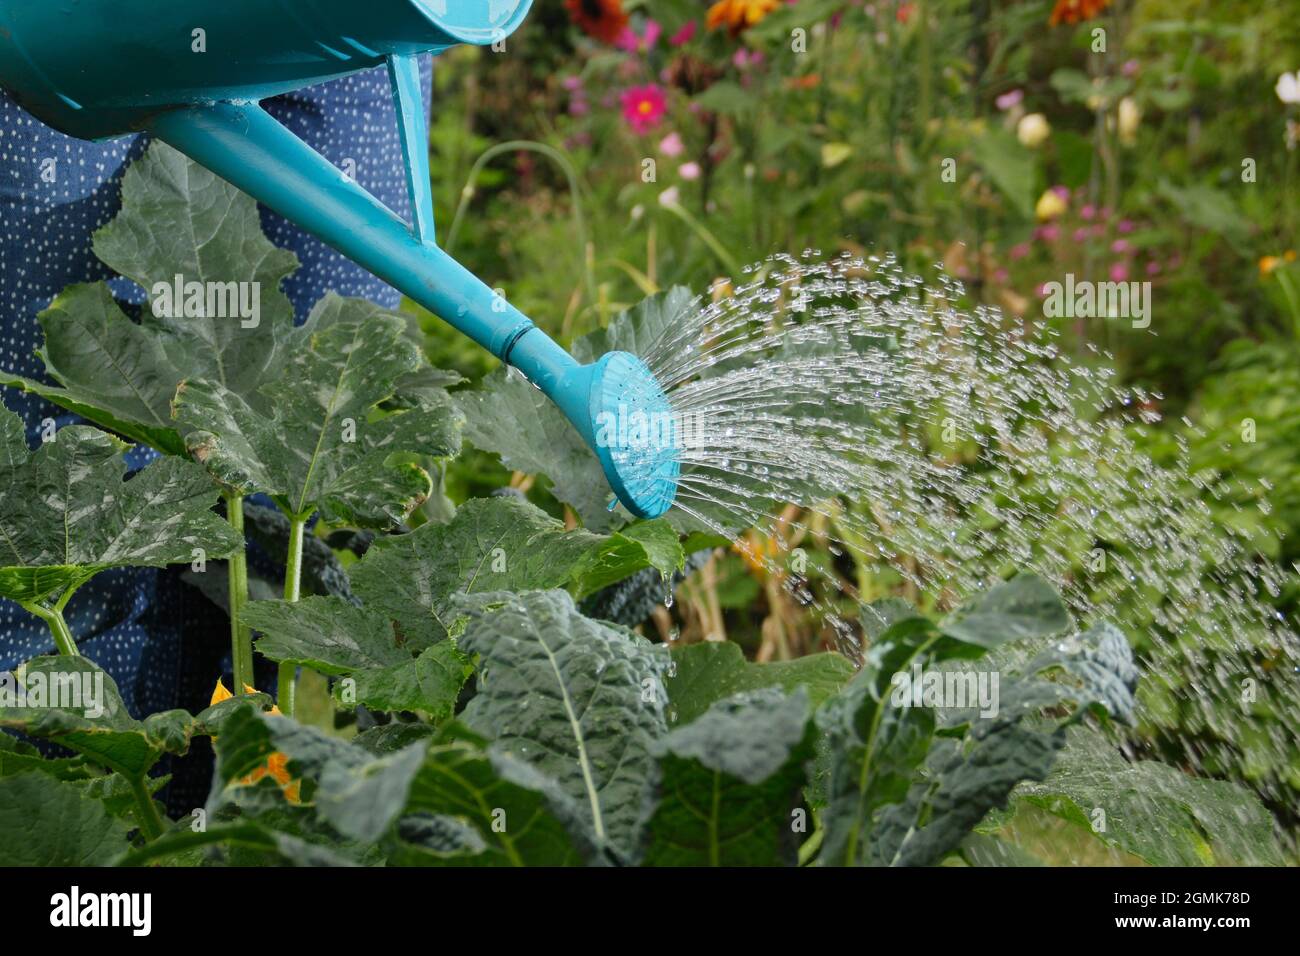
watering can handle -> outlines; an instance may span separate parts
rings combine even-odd
[[[390,58],[390,75],[397,101],[399,127],[407,157],[408,188],[412,199],[413,228],[256,104],[223,102],[165,112],[154,116],[148,128],[154,134],[281,215],[305,229],[436,314],[503,360],[510,356],[512,346],[535,325],[529,319],[433,243],[433,216],[429,183],[426,127],[419,101],[418,69],[405,57]],[[547,364],[574,360],[556,346],[557,355],[547,354]]]
[[[435,241],[434,213],[429,162],[429,144],[427,116],[423,100],[418,56],[414,54],[392,54],[387,59],[389,76],[395,105],[398,130],[404,156],[414,235],[421,242],[431,244]]]

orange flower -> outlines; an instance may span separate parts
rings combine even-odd
[[[1049,21],[1052,27],[1061,23],[1074,24],[1095,18],[1109,6],[1111,0],[1057,0]]]
[[[744,29],[757,24],[778,7],[778,0],[720,0],[711,6],[707,13],[707,28],[714,29],[725,24],[734,35]]]
[[[240,780],[240,784],[252,784],[269,774],[280,785],[286,799],[295,804],[300,802],[300,781],[292,779],[288,769],[288,756],[276,751],[269,756],[265,766],[256,768],[248,775]],[[218,680],[209,704],[215,705],[234,696],[225,686],[222,681]],[[251,694],[256,693],[255,689],[245,684],[245,693]],[[270,712],[277,715],[281,712],[273,705]]]
[[[820,75],[816,73],[811,73],[800,76],[788,77],[785,82],[788,88],[794,90],[809,90],[817,88],[820,84],[821,80]]]
[[[622,9],[621,0],[565,0],[565,4],[574,22],[592,37],[608,44],[614,44],[628,25],[628,16]]]

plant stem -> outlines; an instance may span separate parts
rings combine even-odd
[[[299,599],[304,534],[306,518],[290,517],[290,530],[285,574],[284,601],[296,603]],[[278,707],[284,716],[293,716],[296,693],[296,664],[289,662],[283,662],[279,665],[278,678]]]
[[[589,248],[587,228],[582,211],[578,177],[575,167],[566,153],[547,144],[530,140],[512,140],[491,146],[481,154],[472,166],[463,188],[445,241],[444,250],[449,256],[453,253],[461,222],[474,192],[477,177],[486,164],[499,155],[510,152],[527,151],[540,154],[549,158],[559,166],[566,177],[571,195],[573,221],[580,251]],[[594,273],[589,257],[584,263],[584,278],[589,299],[594,302],[596,297]]]
[[[62,614],[62,608],[66,602],[62,600],[55,608],[46,608],[34,602],[22,604],[29,612],[45,621],[50,630],[59,653],[71,656],[80,655],[70,630]]]
[[[162,819],[147,788],[144,776],[129,778],[131,787],[137,806],[136,816],[147,838],[152,841],[162,835],[164,828]]]
[[[243,693],[244,688],[254,686],[253,657],[251,631],[241,623],[240,617],[248,601],[248,579],[246,551],[242,549],[228,560],[228,584],[232,647],[233,693],[237,695]],[[242,496],[226,495],[226,507],[228,522],[242,540],[244,536],[244,516]]]

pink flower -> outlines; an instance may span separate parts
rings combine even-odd
[[[1132,220],[1124,219],[1117,224],[1118,233],[1127,234],[1132,233],[1135,229],[1135,225]]]
[[[1161,271],[1161,267],[1159,263],[1153,260],[1147,263],[1146,270],[1147,275],[1152,276],[1158,275]]]
[[[738,70],[744,70],[750,67],[756,67],[763,62],[764,57],[761,51],[750,51],[743,47],[738,47],[731,60]]]
[[[1021,89],[1015,89],[1002,94],[996,98],[995,103],[999,110],[1005,111],[1020,103],[1023,99],[1024,94]]]
[[[584,97],[576,96],[570,100],[569,109],[569,113],[574,116],[583,116],[588,114],[590,110],[588,101]]]
[[[676,186],[672,186],[660,193],[658,200],[660,204],[666,206],[679,204],[679,191]]]
[[[1131,245],[1126,239],[1116,239],[1111,246],[1111,251],[1116,254],[1123,254],[1129,252],[1131,249]]]
[[[681,177],[686,180],[691,181],[698,179],[701,173],[701,169],[698,163],[693,161],[682,164],[677,171]]]
[[[1068,202],[1070,198],[1070,190],[1063,185],[1058,185],[1051,188],[1052,193],[1053,192],[1064,201]]]
[[[1123,64],[1121,70],[1122,74],[1127,77],[1133,77],[1138,73],[1140,66],[1139,62],[1135,59],[1130,59]]]
[[[571,92],[576,92],[582,88],[582,82],[580,77],[576,75],[565,76],[562,82],[562,87]]]
[[[1080,227],[1075,229],[1072,235],[1072,238],[1075,243],[1081,243],[1087,241],[1089,234],[1089,230],[1084,227]]]
[[[1011,247],[1009,251],[1009,255],[1013,262],[1024,258],[1028,256],[1031,250],[1029,243],[1020,243]]]
[[[993,280],[999,284],[1005,284],[1009,277],[1008,269],[1003,268],[999,268],[993,273]]]
[[[684,150],[684,144],[678,132],[673,131],[662,139],[659,145],[659,151],[664,155],[670,157],[675,157],[681,155]]]
[[[685,44],[694,37],[697,28],[697,24],[695,20],[690,20],[669,38],[669,42],[672,46],[679,47]]]
[[[656,127],[666,112],[666,99],[663,89],[654,83],[641,86],[630,87],[622,93],[620,99],[624,118],[636,133],[644,134]]]
[[[1059,226],[1054,223],[1048,223],[1036,228],[1035,233],[1036,238],[1046,242],[1055,242],[1059,236],[1060,232]]]
[[[1090,220],[1096,215],[1096,208],[1091,204],[1085,204],[1080,211],[1080,216],[1085,220]]]
[[[1109,276],[1112,281],[1120,282],[1128,280],[1129,271],[1128,264],[1124,262],[1117,262],[1112,264],[1109,270]]]
[[[646,52],[654,46],[662,33],[662,28],[654,19],[647,19],[642,34],[638,35],[631,25],[625,26],[615,41],[616,46],[629,53]]]

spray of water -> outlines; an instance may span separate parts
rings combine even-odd
[[[1143,434],[1158,422],[1160,395],[1120,386],[1109,355],[1093,348],[1083,359],[1062,353],[1055,330],[1039,319],[1010,320],[991,307],[961,310],[962,284],[938,270],[931,280],[909,274],[891,257],[822,259],[813,249],[802,257],[775,256],[749,269],[731,295],[696,306],[641,353],[689,427],[676,507],[707,527],[727,533],[754,526],[779,543],[802,537],[824,546],[840,573],[795,572],[789,555],[767,556],[768,568],[823,623],[842,652],[861,655],[856,602],[898,592],[939,613],[1013,570],[1033,570],[1057,584],[1081,625],[1107,619],[1132,636],[1144,662],[1142,719],[1163,756],[1191,769],[1248,779],[1284,817],[1294,805],[1300,726],[1295,677],[1300,648],[1295,626],[1271,605],[1291,575],[1257,556],[1246,534],[1217,521],[1207,500],[1240,500],[1232,475],[1192,473],[1184,443],[1158,464],[1144,449]],[[1267,695],[1274,720],[1255,718]],[[1252,487],[1248,495],[1267,507],[1266,494]]]

